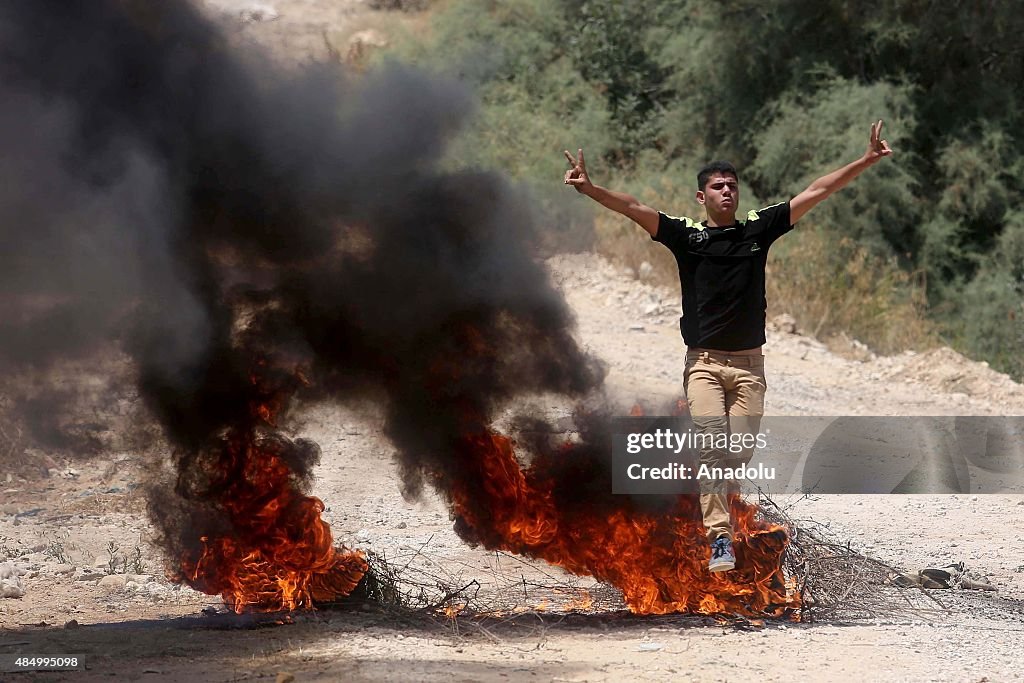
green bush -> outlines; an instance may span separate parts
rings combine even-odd
[[[993,367],[1016,377],[1024,377],[1024,358],[1020,355],[1024,346],[1024,211],[1014,210],[1005,217],[1003,228],[996,241],[995,258],[983,263],[975,276],[964,288],[954,315],[949,316],[949,325],[954,331],[955,344],[963,350],[988,360]]]
[[[747,172],[753,185],[764,195],[782,200],[796,195],[822,174],[857,159],[866,150],[870,124],[879,117],[887,122],[883,132],[896,153],[892,159],[878,163],[845,188],[814,209],[811,215],[814,221],[832,231],[835,238],[848,237],[881,255],[894,255],[913,251],[916,245],[913,229],[921,214],[921,201],[916,197],[915,155],[904,150],[915,126],[909,87],[880,83],[864,85],[837,78],[826,81],[813,93],[788,93],[765,108],[765,118],[769,123],[751,136],[757,155]]]
[[[1013,46],[1024,27],[1024,15],[1012,1],[944,4],[883,0],[862,12],[845,0],[738,0],[728,3],[589,0],[450,0],[432,5],[429,30],[400,42],[399,56],[460,79],[476,90],[480,111],[449,151],[448,164],[499,169],[521,185],[540,216],[545,249],[596,248],[635,267],[645,260],[655,264],[666,282],[674,281],[674,264],[631,223],[582,201],[559,183],[565,168],[561,149],[583,147],[596,182],[630,192],[668,213],[702,215],[693,199],[695,170],[712,158],[727,158],[739,167],[745,208],[794,196],[819,176],[857,158],[865,149],[870,122],[883,117],[895,157],[880,163],[816,209],[773,252],[774,285],[768,301],[793,313],[805,329],[824,335],[845,332],[885,352],[949,338],[962,351],[1024,378],[1019,362],[1024,231],[1018,211],[1024,197],[1024,109],[1018,84],[1024,76],[1024,61]]]

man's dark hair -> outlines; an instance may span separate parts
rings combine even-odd
[[[711,162],[705,166],[698,172],[697,179],[698,189],[703,192],[708,181],[714,174],[730,174],[738,179],[738,174],[734,166],[730,162],[720,160]]]

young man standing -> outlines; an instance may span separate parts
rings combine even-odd
[[[813,207],[893,151],[881,137],[882,120],[872,125],[867,150],[859,159],[819,178],[791,200],[749,212],[743,220],[736,219],[739,197],[738,172],[729,162],[712,162],[698,173],[697,201],[707,210],[704,221],[669,216],[639,202],[635,197],[593,184],[587,171],[581,148],[575,158],[565,151],[570,167],[563,181],[609,209],[630,218],[673,252],[678,264],[682,293],[681,333],[687,348],[684,376],[684,389],[695,427],[702,434],[756,434],[763,414],[766,385],[762,347],[765,342],[765,268],[769,247]],[[728,496],[739,492],[736,482],[700,480],[702,517],[711,548],[710,571],[728,571],[735,567]],[[738,454],[715,448],[700,448],[701,463],[713,467],[733,468],[749,461],[753,448]]]

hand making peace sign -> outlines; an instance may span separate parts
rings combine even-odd
[[[582,149],[578,149],[577,158],[574,158],[568,150],[564,151],[565,156],[569,163],[571,168],[565,173],[564,184],[572,185],[578,192],[583,193],[586,187],[592,185],[588,174],[586,168]]]
[[[865,153],[864,158],[871,163],[876,162],[884,157],[892,155],[893,151],[889,146],[886,140],[880,139],[883,122],[880,118],[876,123],[872,124],[868,148]]]

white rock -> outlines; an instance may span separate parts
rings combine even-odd
[[[98,581],[98,586],[110,590],[118,590],[126,588],[127,579],[127,575],[121,574],[106,575]]]
[[[775,329],[787,334],[795,334],[798,332],[795,318],[788,314],[781,314],[774,317],[771,322]]]
[[[0,563],[0,579],[16,578],[26,573],[25,569],[9,561]]]
[[[8,580],[0,580],[0,598],[22,598],[25,594],[25,589],[19,580]]]
[[[0,563],[0,598],[22,598],[25,594],[25,589],[20,577],[28,572],[11,562]]]

